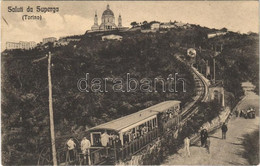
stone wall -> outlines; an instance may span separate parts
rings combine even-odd
[[[202,128],[206,128],[210,134],[210,132],[212,132],[221,127],[224,122],[228,122],[227,121],[231,112],[230,107],[226,107],[224,110],[224,111],[221,112],[218,117],[214,118],[211,122],[207,122],[203,124]],[[198,133],[191,136],[191,143],[196,143],[199,139],[200,137],[199,130]]]

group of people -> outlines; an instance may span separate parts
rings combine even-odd
[[[177,112],[173,110],[167,110],[162,116],[161,118],[164,123],[165,123],[170,119],[174,118],[176,116]]]
[[[208,132],[206,128],[202,128],[200,132],[201,147],[205,147],[206,148],[208,153],[210,153],[210,138],[208,134]],[[191,155],[190,150],[190,138],[188,137],[187,136],[184,140],[184,148],[186,152],[186,153],[189,157]],[[227,124],[225,123],[223,123],[221,127],[222,133],[222,139],[226,139],[226,134],[228,130]]]
[[[134,129],[131,129],[128,131],[124,133],[123,134],[123,140],[124,144],[126,144],[133,141],[138,138],[141,138],[139,137],[146,135],[149,131],[153,130],[152,129],[151,125],[143,124],[144,125],[140,125],[138,128]]]
[[[102,133],[99,138],[94,138],[94,144],[95,146],[110,147],[114,147],[115,143],[114,145],[114,142],[120,142],[121,145],[121,140],[120,140],[118,135],[112,134],[110,133],[109,135],[106,131]]]
[[[244,109],[240,110],[238,109],[235,111],[236,117],[243,117],[247,119],[248,118],[255,118],[255,109],[251,107],[247,108],[249,109]]]
[[[107,132],[106,131],[99,136],[101,137],[92,141],[94,142],[98,141],[99,142],[98,144],[94,144],[94,146],[103,146],[106,151],[106,156],[104,157],[108,157],[108,147],[112,147],[115,148],[117,155],[118,156],[119,156],[119,152],[121,147],[122,147],[121,140],[120,140],[118,135],[107,134]],[[83,138],[80,144],[80,152],[81,151],[80,155],[82,155],[84,160],[84,163],[87,164],[89,160],[90,151],[91,145],[91,141],[86,138],[88,137],[83,137]],[[70,163],[75,161],[76,159],[76,153],[79,149],[77,146],[76,141],[72,136],[67,142],[66,144],[68,151],[68,159]]]
[[[73,138],[72,136],[67,142],[66,144],[68,149],[68,152],[69,162],[74,162],[75,160],[76,154],[75,156],[76,150],[76,146],[77,146],[74,139]],[[84,157],[84,162],[87,163],[87,155],[89,154],[89,150],[91,146],[91,142],[85,137],[84,136],[81,142],[80,147],[82,153]]]
[[[106,131],[102,134],[101,135],[100,140],[102,147],[104,147],[106,152],[105,157],[107,158],[109,154],[108,153],[108,147],[110,147],[115,148],[116,154],[115,158],[119,158],[120,154],[119,151],[120,153],[120,149],[122,146],[122,144],[120,139],[118,135],[110,134],[109,135]]]

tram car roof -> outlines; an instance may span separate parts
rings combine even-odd
[[[135,113],[125,116],[122,117],[108,122],[94,127],[89,130],[90,132],[94,131],[107,130],[117,131],[118,132],[128,127],[136,124],[144,120],[146,120],[150,119],[155,116],[159,113],[164,111],[169,108],[173,106],[179,105],[182,102],[175,100],[171,100],[169,101],[165,101],[147,108],[139,111]]]

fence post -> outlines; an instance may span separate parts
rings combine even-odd
[[[132,153],[130,154],[133,154],[134,150],[133,144],[130,144]]]
[[[130,155],[132,155],[132,147],[130,143],[129,146]]]
[[[139,140],[136,140],[137,144],[137,149],[139,150],[140,149],[139,146]]]
[[[125,158],[124,153],[124,148],[122,146],[122,159],[124,159]]]
[[[115,159],[115,163],[117,160],[117,153],[115,144],[115,140],[114,142],[114,151]]]
[[[66,165],[67,165],[69,158],[69,151],[67,149],[66,154]]]
[[[137,143],[133,142],[133,152],[137,151],[136,150],[136,144]]]
[[[126,145],[126,158],[129,154],[128,145]]]
[[[88,165],[89,165],[93,164],[91,163],[91,159],[90,154],[91,156],[90,152],[90,149],[88,149]],[[84,158],[84,157],[83,156],[83,158]],[[83,161],[84,161],[84,160],[83,159]]]
[[[142,141],[142,137],[140,137],[140,147],[142,147],[143,146]]]

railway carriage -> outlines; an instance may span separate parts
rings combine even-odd
[[[173,129],[178,129],[181,120],[181,116],[180,101],[172,100],[168,101],[165,101],[145,109],[141,110],[137,112],[114,120],[94,127],[89,130],[86,134],[90,134],[91,147],[88,150],[87,157],[81,150],[78,142],[74,152],[75,161],[70,161],[69,153],[67,147],[60,148],[57,152],[58,161],[60,165],[69,165],[73,164],[82,165],[102,165],[100,164],[113,165],[117,161],[126,159],[137,153],[149,145],[154,140],[164,134],[169,128]],[[46,147],[41,152],[39,156],[38,165],[50,164],[51,162],[49,153],[52,150]],[[105,134],[106,138],[107,139],[103,139]],[[104,140],[106,141],[104,145]]]
[[[104,147],[102,140],[103,133],[109,138],[106,145],[106,152],[102,152],[109,154],[108,150],[116,149],[115,145],[113,142],[116,137],[120,139],[121,145],[119,153],[113,153],[116,159],[121,158],[125,158],[131,154],[135,154],[159,136],[159,133],[162,133],[169,128],[177,129],[180,121],[180,101],[170,100],[155,105],[137,112],[103,124],[94,127],[89,130],[92,147],[92,149],[99,149]],[[98,155],[94,154],[90,156],[93,164],[98,164],[98,161],[103,157]],[[95,157],[99,159],[94,159]]]

